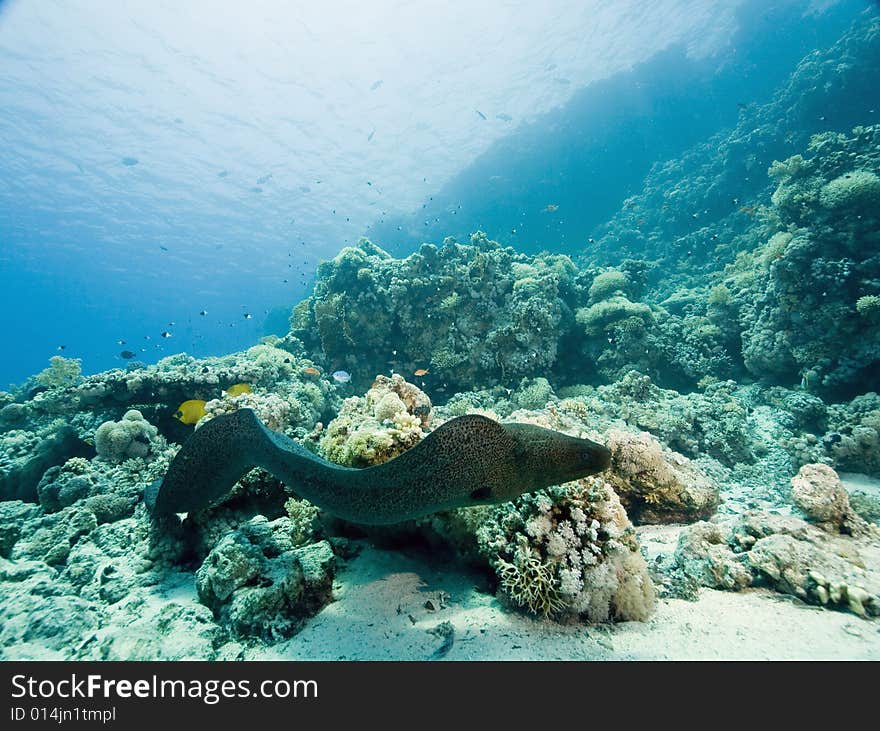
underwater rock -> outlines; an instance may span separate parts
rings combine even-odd
[[[869,392],[858,396],[847,403],[829,405],[827,430],[821,440],[824,451],[837,469],[864,473],[880,477],[880,395],[874,392]]]
[[[830,533],[798,518],[754,511],[711,523],[699,523],[689,527],[681,534],[675,556],[677,565],[683,572],[703,585],[715,588],[738,590],[750,585],[770,587],[777,591],[795,596],[806,602],[852,612],[863,617],[880,616],[880,533],[873,529],[858,537]]]
[[[480,524],[477,533],[479,550],[495,571],[499,582],[499,591],[511,604],[538,615],[556,618],[578,617],[591,622],[645,620],[652,614],[655,604],[655,593],[632,526],[622,505],[608,483],[602,477],[589,477],[564,486],[526,495],[493,509]]]
[[[689,522],[710,516],[718,506],[719,488],[684,456],[662,447],[658,441],[645,432],[637,434],[613,429],[608,432],[606,445],[612,452],[612,465],[606,479],[620,498],[632,520],[637,523],[656,523]]]
[[[681,534],[674,554],[675,562],[684,574],[702,586],[735,590],[739,590],[751,586],[752,576],[742,554],[735,554],[731,546],[731,527],[726,523],[700,521],[691,526]]]
[[[57,583],[57,572],[41,562],[22,560],[9,561],[0,557],[0,579],[3,583],[3,590],[0,594],[0,660],[28,659],[53,660],[66,660],[74,657],[79,647],[106,618],[106,612],[94,603],[68,593]]]
[[[810,519],[829,531],[853,534],[864,532],[867,528],[864,520],[853,511],[850,505],[849,496],[838,475],[831,467],[821,464],[808,464],[801,467],[798,473],[791,481],[792,488],[791,492],[792,500]]]
[[[108,661],[197,660],[219,659],[215,648],[220,644],[222,632],[213,621],[212,613],[208,608],[197,604],[184,605],[173,601],[162,606],[155,614],[151,613],[147,618],[140,618],[133,612],[134,621],[98,629],[94,634],[94,639],[88,646],[83,659]]]
[[[21,534],[22,525],[33,518],[38,512],[37,506],[31,503],[14,500],[0,502],[0,558],[8,558],[13,547]]]
[[[82,442],[73,428],[65,425],[52,430],[44,436],[32,432],[17,430],[0,435],[0,500],[22,500],[35,502],[37,498],[37,486],[42,476],[49,468],[60,464],[73,457],[90,456],[93,452],[92,448]]]
[[[237,635],[260,637],[267,641],[275,641],[293,635],[307,618],[315,614],[332,599],[332,583],[335,570],[335,557],[327,540],[301,547],[294,544],[291,521],[284,517],[268,523],[264,517],[258,517],[223,538],[207,557],[196,575],[196,585],[200,600],[212,609],[217,620]]]
[[[71,506],[54,513],[42,516],[23,525],[18,539],[12,548],[11,556],[13,560],[27,559],[32,560],[41,560],[51,566],[62,565],[66,562],[72,548],[77,542],[96,528],[98,524],[96,516],[92,511],[80,506]]]

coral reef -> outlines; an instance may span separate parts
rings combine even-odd
[[[379,375],[365,397],[352,397],[345,399],[339,414],[325,429],[319,444],[322,454],[330,461],[347,466],[364,467],[388,461],[420,442],[432,420],[432,406],[427,394],[398,374],[388,377]]]
[[[702,393],[681,394],[672,390],[658,388],[649,376],[631,370],[615,383],[594,388],[584,387],[559,391],[565,397],[559,406],[562,410],[597,420],[600,424],[610,426],[617,420],[622,420],[628,425],[651,433],[671,448],[691,458],[708,455],[729,466],[754,462],[755,443],[749,429],[747,404],[750,398],[743,389],[732,382],[711,383]]]
[[[479,550],[496,572],[501,593],[512,603],[535,614],[554,617],[579,616],[591,622],[638,620],[648,619],[654,608],[655,596],[644,559],[639,552],[633,529],[615,493],[602,478],[587,478],[566,486],[524,496],[493,510],[477,528]]]
[[[828,532],[798,518],[754,511],[716,523],[698,523],[688,528],[680,538],[675,556],[678,567],[702,586],[736,590],[751,586],[767,585],[777,591],[795,596],[806,602],[848,611],[863,617],[880,616],[880,534],[874,528],[861,538]]]
[[[794,381],[801,377],[808,388],[834,394],[850,394],[880,370],[880,339],[875,328],[865,327],[865,319],[870,316],[870,298],[880,293],[880,262],[874,253],[880,243],[880,180],[870,169],[880,169],[880,127],[855,127],[851,136],[829,133],[813,136],[808,149],[811,157],[796,156],[769,169],[779,184],[771,199],[778,218],[777,231],[768,244],[774,254],[760,266],[749,286],[739,292],[744,364],[752,373],[769,379]]]
[[[81,359],[65,358],[57,355],[50,358],[50,366],[40,373],[34,376],[34,380],[38,385],[49,389],[75,385],[82,380]]]
[[[594,234],[595,241],[584,254],[590,263],[615,266],[624,258],[643,258],[656,263],[656,301],[669,297],[694,275],[705,274],[732,262],[739,252],[753,248],[754,239],[745,231],[760,226],[765,213],[761,204],[769,204],[774,187],[764,173],[774,160],[784,161],[807,146],[811,136],[828,130],[827,110],[835,110],[834,127],[841,131],[864,123],[864,108],[851,100],[872,97],[880,64],[880,23],[875,14],[865,12],[835,44],[808,54],[767,103],[751,103],[742,107],[737,124],[698,144],[675,159],[656,165],[646,178],[643,190],[624,201],[619,211]],[[823,182],[829,182],[848,170],[842,170]],[[866,169],[860,163],[849,169]]]
[[[694,595],[698,586],[736,590],[763,586],[807,602],[869,618],[880,616],[880,536],[877,491],[846,488],[869,482],[858,474],[840,479],[835,469],[880,476],[880,395],[867,391],[880,377],[880,133],[841,99],[873,99],[880,59],[880,20],[864,13],[834,47],[811,53],[767,103],[745,105],[735,127],[652,169],[643,186],[596,236],[579,265],[565,255],[526,256],[476,233],[464,244],[450,238],[397,259],[365,239],[320,265],[313,294],[293,309],[289,333],[227,356],[196,358],[184,354],[84,376],[78,360],[54,356],[44,371],[0,396],[0,659],[241,659],[248,650],[288,639],[331,600],[337,560],[355,552],[365,537],[454,550],[492,583],[501,602],[553,620],[598,622],[648,619],[655,606],[655,585],[670,596]],[[510,503],[447,511],[372,533],[330,520],[260,469],[243,476],[224,503],[158,524],[147,513],[143,491],[163,474],[193,427],[173,419],[179,403],[206,401],[204,421],[245,408],[253,409],[266,424],[343,465],[362,467],[382,463],[412,447],[446,419],[470,413],[530,423],[606,442],[614,457],[608,473],[523,496]],[[636,538],[667,530],[667,557],[645,563],[653,544]],[[460,628],[439,622],[443,656]],[[328,373],[345,368],[353,382],[335,383]],[[687,528],[644,524],[698,521]],[[248,393],[228,394],[232,384],[248,384]]]
[[[440,248],[427,243],[406,259],[395,259],[365,238],[355,247],[347,247],[331,261],[320,264],[314,295],[296,308],[291,319],[291,334],[305,343],[315,358],[350,370],[358,384],[365,386],[373,374],[385,371],[390,360],[403,373],[430,366],[430,380],[453,387],[543,374],[553,366],[557,355],[557,340],[572,312],[566,303],[574,286],[575,268],[567,256],[528,257],[503,248],[479,232],[465,245],[448,238]],[[394,342],[390,342],[389,333],[395,333]]]
[[[607,477],[608,482],[620,498],[630,518],[637,523],[688,522],[710,516],[716,509],[719,497],[718,487],[686,458],[663,447],[647,433],[634,434],[616,429],[608,431],[606,445],[612,451],[612,467]]]
[[[295,539],[297,535],[290,518],[279,518],[271,522],[259,516],[225,536],[208,555],[196,574],[196,586],[200,600],[214,611],[218,621],[238,636],[257,636],[269,642],[292,635],[306,618],[313,615],[332,599],[332,584],[335,568],[335,558],[329,543],[325,541],[298,547]]]
[[[75,429],[68,425],[54,421],[37,431],[16,429],[0,433],[0,500],[35,500],[38,482],[47,470],[73,457],[88,456],[93,453],[93,449],[78,437]]]
[[[128,459],[148,457],[157,442],[158,429],[147,422],[140,411],[132,409],[126,412],[121,420],[117,422],[109,421],[100,425],[95,433],[95,447],[98,457],[109,462],[121,462]]]

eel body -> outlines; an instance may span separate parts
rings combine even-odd
[[[450,420],[425,437],[418,445],[386,463],[361,469],[338,466],[325,461],[286,436],[268,429],[249,408],[214,418],[192,434],[172,462],[164,478],[154,484],[145,497],[155,516],[199,510],[224,497],[241,477],[254,467],[262,467],[291,488],[296,494],[332,514],[349,521],[364,524],[390,524],[457,507],[505,502],[519,495],[603,471],[610,463],[610,451],[600,444],[532,425],[499,423],[478,415],[467,415]]]

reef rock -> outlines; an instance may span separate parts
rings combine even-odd
[[[431,401],[425,393],[398,374],[389,377],[379,375],[365,397],[350,397],[345,400],[338,416],[328,424],[320,441],[320,448],[327,460],[347,466],[362,467],[383,463],[411,448],[421,441],[433,417]]]
[[[332,583],[335,570],[335,559],[330,544],[326,541],[297,547],[293,539],[294,527],[288,518],[280,518],[270,522],[260,515],[224,537],[209,554],[196,574],[196,586],[200,600],[213,611],[217,620],[238,636],[258,636],[269,642],[291,636],[300,628],[305,619],[315,614],[332,599]]]
[[[688,522],[710,516],[717,508],[719,497],[718,486],[704,474],[687,458],[662,446],[657,440],[646,432],[634,433],[613,429],[608,432],[606,445],[612,452],[612,465],[606,478],[620,498],[631,518],[638,523],[661,523]]]
[[[849,496],[838,475],[831,467],[823,464],[808,464],[801,467],[798,473],[791,481],[792,488],[791,495],[793,501],[810,519],[831,532],[860,533],[867,531],[867,524],[850,506]]]
[[[809,603],[850,611],[863,617],[880,616],[880,533],[873,531],[860,538],[831,533],[795,517],[753,511],[740,516],[715,523],[697,523],[681,534],[675,555],[676,563],[686,576],[707,587],[738,590],[750,585],[769,587],[777,591],[795,596]]]

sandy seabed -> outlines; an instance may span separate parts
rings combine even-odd
[[[738,593],[701,589],[698,601],[661,599],[650,621],[593,626],[579,624],[561,625],[551,621],[534,619],[507,610],[492,596],[479,589],[480,578],[457,566],[433,566],[428,556],[409,556],[402,552],[367,547],[337,575],[336,601],[327,606],[293,638],[268,648],[248,650],[247,659],[384,660],[532,660],[842,659],[880,660],[880,620],[864,620],[854,615],[807,605],[793,598],[763,589],[751,589]],[[648,526],[638,531],[650,557],[673,550],[681,526]],[[453,642],[437,627],[448,621],[454,629]]]

